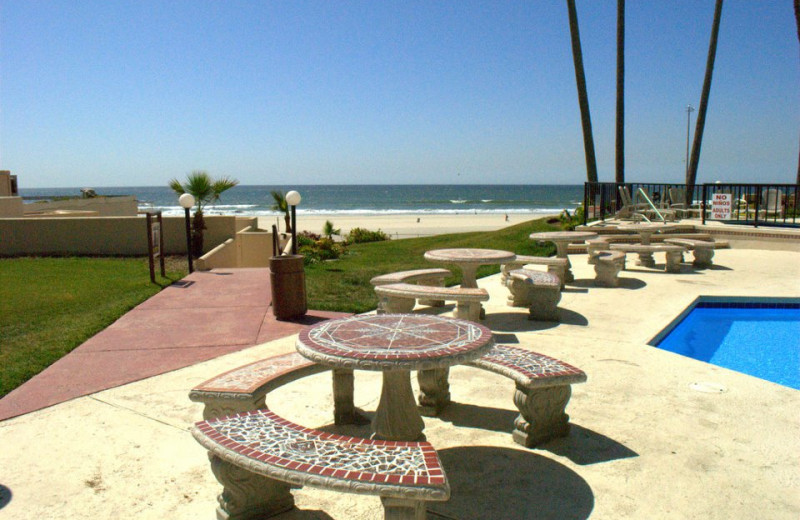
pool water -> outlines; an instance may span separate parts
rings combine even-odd
[[[679,322],[666,328],[667,335],[651,344],[659,348],[800,390],[800,303],[773,303],[713,302],[699,301]]]

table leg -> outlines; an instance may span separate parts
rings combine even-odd
[[[476,274],[478,265],[472,264],[462,264],[460,265],[462,273],[461,288],[477,288]]]
[[[566,259],[567,265],[565,270],[565,274],[564,283],[569,283],[574,281],[574,276],[571,270],[571,263],[569,259],[568,252],[568,242],[554,242],[557,250],[556,257]]]
[[[423,439],[424,422],[417,408],[410,380],[410,370],[389,370],[383,372],[383,385],[380,401],[372,423],[374,439],[401,441],[415,441]]]

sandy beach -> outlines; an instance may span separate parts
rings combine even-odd
[[[544,217],[544,215],[538,213],[524,214],[509,214],[507,220],[504,214],[439,214],[421,213],[417,214],[367,215],[318,214],[312,215],[297,215],[298,229],[320,234],[327,219],[344,235],[354,228],[359,227],[374,231],[380,229],[394,238],[405,238],[475,231],[490,231],[527,221]],[[278,222],[280,231],[284,230],[283,218],[267,217],[259,217],[259,228],[269,229]]]

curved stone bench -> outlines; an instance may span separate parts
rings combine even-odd
[[[730,248],[729,242],[723,240],[717,241],[707,241],[691,239],[680,239],[672,238],[665,240],[665,242],[691,250],[694,258],[693,265],[697,267],[708,267],[712,265],[714,253],[715,249]]]
[[[378,313],[407,313],[413,310],[416,299],[455,301],[457,306],[454,315],[457,318],[476,321],[482,318],[481,302],[489,300],[489,293],[483,288],[438,287],[415,285],[404,283],[384,285],[376,286],[375,291],[379,298],[380,302]]]
[[[294,500],[290,490],[291,486],[307,486],[344,492],[381,496],[386,519],[418,520],[426,518],[425,501],[446,501],[450,494],[450,488],[436,451],[429,443],[370,440],[327,433],[295,424],[266,409],[262,409],[213,420],[197,422],[192,429],[193,437],[209,451],[212,472],[225,489],[218,499],[217,519],[265,518],[293,509]]]
[[[452,274],[449,270],[442,268],[432,268],[428,269],[423,269],[403,271],[374,276],[369,282],[374,286],[384,285],[398,283],[410,283],[420,285],[443,287],[445,284],[445,278]],[[444,300],[421,300],[418,302],[422,305],[434,306],[439,307],[444,305]]]
[[[636,244],[610,244],[609,249],[613,251],[621,251],[627,253],[637,253],[638,257],[635,264],[652,268],[656,265],[652,255],[657,252],[664,252],[666,255],[666,270],[670,272],[679,272],[682,259],[682,255],[685,249],[674,244],[666,243],[668,244],[652,244],[648,245]]]
[[[605,251],[601,250],[593,253],[595,258],[594,265],[595,275],[595,284],[599,286],[608,287],[617,287],[619,284],[618,273],[625,268],[626,253],[623,251]]]
[[[516,386],[514,402],[520,412],[514,423],[513,437],[514,441],[527,447],[532,447],[556,437],[566,436],[569,431],[569,416],[564,412],[571,396],[571,385],[585,382],[588,378],[582,370],[556,359],[524,349],[505,345],[496,345],[487,354],[466,365],[496,373],[512,379]],[[428,403],[420,407],[422,414],[436,415],[450,402],[447,370],[428,370],[417,373],[420,386],[420,403]]]
[[[204,403],[203,419],[207,420],[227,415],[264,408],[267,393],[281,386],[300,378],[319,373],[331,369],[306,359],[296,352],[292,352],[268,358],[236,368],[211,378],[192,389],[189,394],[190,401]]]
[[[508,276],[511,271],[523,268],[527,265],[538,265],[547,266],[547,272],[555,275],[560,279],[562,289],[564,288],[567,266],[567,259],[555,257],[545,257],[518,255],[514,261],[501,265],[501,283],[506,284]]]
[[[516,307],[529,307],[529,319],[544,321],[559,321],[557,305],[561,298],[561,281],[558,276],[550,273],[525,269],[518,269],[509,272],[506,285],[510,292],[508,299],[508,305]]]

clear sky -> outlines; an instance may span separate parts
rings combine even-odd
[[[583,183],[586,172],[565,1],[287,1],[7,0],[0,4],[0,167],[18,175],[20,188],[162,185],[195,169],[233,176],[246,184],[484,183]],[[718,49],[697,182],[795,182],[800,132],[800,51],[791,0],[725,0]],[[713,0],[628,1],[626,13],[626,180],[684,182],[687,104],[699,105],[714,6]],[[600,180],[614,179],[616,1],[577,1]]]

